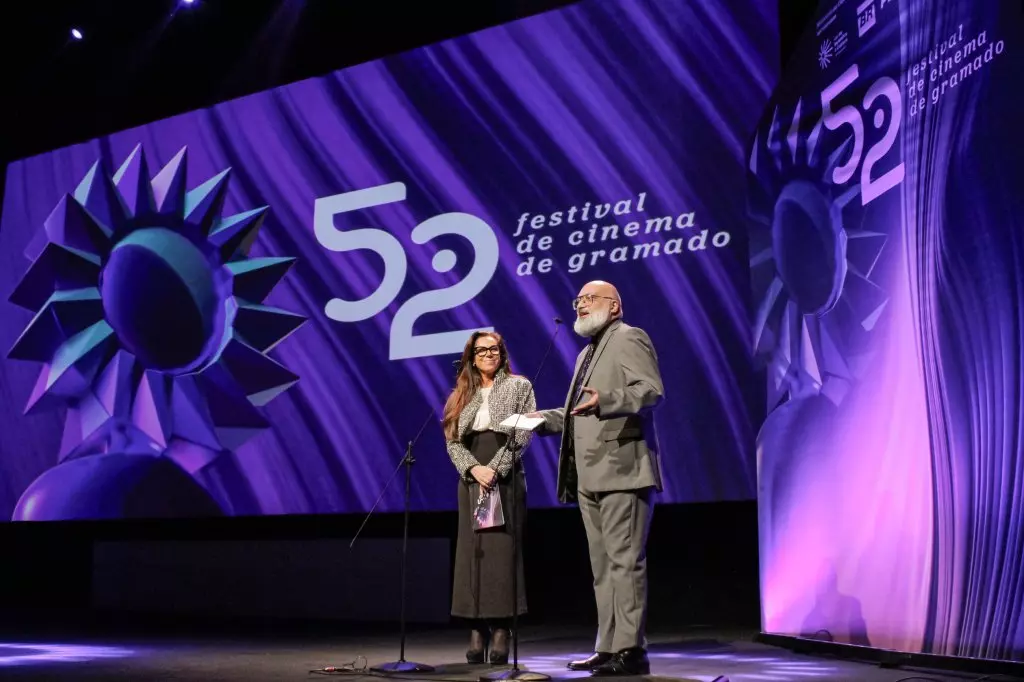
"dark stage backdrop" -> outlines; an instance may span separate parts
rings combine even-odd
[[[754,494],[753,427],[763,406],[750,369],[743,149],[776,80],[777,23],[775,2],[756,0],[723,4],[709,0],[587,0],[568,8],[176,117],[12,164],[8,170],[0,240],[0,344],[11,353],[0,365],[0,514],[7,519],[53,519],[358,512],[368,509],[425,418],[429,422],[417,446],[412,505],[421,510],[453,509],[455,478],[439,427],[440,409],[454,379],[452,364],[472,330],[492,327],[506,335],[515,369],[532,377],[559,316],[572,323],[571,301],[584,281],[609,279],[622,289],[627,320],[649,331],[661,360],[668,394],[655,422],[665,458],[666,502],[752,499]],[[581,340],[565,328],[536,387],[541,407],[561,405]],[[530,506],[554,505],[554,439],[538,439],[526,453]],[[402,485],[394,485],[379,509],[399,510]]]
[[[1022,297],[1024,293],[1024,176],[1018,155],[1024,147],[1024,94],[1018,82],[1024,67],[1024,18],[1021,3],[1002,0],[823,1],[769,106],[749,151],[752,267],[757,307],[754,331],[757,355],[767,367],[768,416],[758,436],[762,624],[765,631],[917,652],[993,658],[1024,658],[1024,526],[1021,508],[1024,485]]]

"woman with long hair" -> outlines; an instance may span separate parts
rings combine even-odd
[[[505,343],[499,333],[479,331],[472,334],[464,349],[456,384],[445,404],[443,422],[448,454],[459,475],[458,496],[459,523],[454,573],[452,615],[472,621],[468,663],[508,663],[512,612],[513,531],[521,549],[526,507],[526,485],[521,459],[522,450],[533,436],[530,432],[499,426],[511,414],[533,412],[537,406],[530,381],[512,372]],[[474,511],[479,501],[494,493],[500,500],[505,520],[502,525],[484,528],[474,527]],[[521,550],[516,567],[518,586],[518,614],[527,612]],[[511,476],[517,476],[516,517],[515,529],[511,529]]]

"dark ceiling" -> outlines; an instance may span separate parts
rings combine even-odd
[[[168,116],[491,26],[568,4],[575,0],[486,0],[477,2],[396,0],[197,0],[189,6],[182,0],[19,0],[4,4],[5,39],[0,42],[0,74],[3,99],[0,144],[0,164]],[[816,4],[815,0],[781,0],[783,53],[793,41]],[[69,37],[73,26],[80,29],[85,39],[76,42]]]
[[[571,4],[572,0],[527,0],[474,2],[375,0],[367,3],[348,0],[196,0],[191,6],[180,0],[39,0],[4,4],[5,39],[0,42],[0,61],[2,65],[3,119],[0,159],[12,160],[253,92],[477,30],[559,6]],[[69,37],[73,26],[80,29],[85,39],[76,42]]]

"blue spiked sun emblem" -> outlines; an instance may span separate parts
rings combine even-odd
[[[876,389],[864,381],[873,360],[872,338],[885,313],[890,296],[878,283],[886,267],[888,235],[863,229],[865,214],[859,183],[849,169],[853,138],[825,130],[819,111],[802,115],[802,99],[791,108],[778,106],[758,130],[749,157],[748,211],[750,218],[751,277],[755,304],[753,338],[755,358],[767,368],[767,417],[757,433],[759,543],[762,559],[768,561],[793,511],[793,486],[804,480],[799,468],[822,459],[845,416],[850,402]]]
[[[182,149],[152,180],[140,145],[111,178],[97,161],[73,194],[64,196],[45,222],[44,230],[26,253],[33,262],[9,299],[36,314],[9,352],[9,358],[45,363],[25,412],[61,407],[68,409],[59,458],[65,465],[89,459],[87,478],[95,479],[98,456],[165,455],[184,471],[192,474],[268,425],[258,409],[299,379],[266,353],[305,323],[305,317],[260,304],[293,264],[293,258],[247,258],[269,208],[263,207],[227,217],[221,217],[230,171],[226,170],[188,192],[186,186],[187,149]],[[43,475],[23,496],[15,516],[109,514],[102,511],[40,512],[56,494],[52,485],[39,485],[57,469]],[[81,487],[80,474],[62,482],[68,492]]]
[[[797,101],[785,131],[777,106],[769,122],[758,131],[750,152],[749,167],[752,177],[748,194],[748,211],[752,221],[750,236],[751,267],[755,299],[754,354],[769,365],[769,410],[798,395],[823,395],[837,406],[871,360],[867,342],[886,306],[889,296],[874,281],[875,271],[888,239],[886,235],[859,228],[863,218],[859,183],[834,184],[835,171],[850,156],[852,137],[840,138],[829,149],[822,139],[823,126],[820,114],[809,121],[801,116],[802,100]]]

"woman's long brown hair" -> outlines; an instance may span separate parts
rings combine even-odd
[[[446,440],[458,440],[458,422],[461,412],[472,399],[481,384],[480,374],[473,361],[474,357],[473,350],[479,338],[490,337],[495,339],[499,347],[499,357],[500,361],[497,372],[504,371],[509,374],[513,373],[509,362],[508,353],[503,338],[499,333],[490,331],[477,331],[472,334],[465,346],[461,358],[461,368],[454,388],[448,398],[444,407],[442,424]]]

